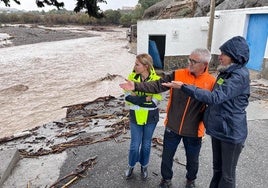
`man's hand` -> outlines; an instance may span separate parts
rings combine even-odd
[[[172,88],[176,88],[180,89],[181,87],[184,83],[180,81],[171,81],[173,82],[162,83],[162,85],[168,87]]]
[[[135,85],[134,82],[128,80],[124,80],[127,82],[119,84],[120,87],[125,90],[132,91],[135,89]]]

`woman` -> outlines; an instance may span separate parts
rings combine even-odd
[[[162,97],[160,94],[153,94],[142,92],[138,92],[126,91],[126,95],[125,99],[127,104],[129,105],[130,111],[129,115],[130,123],[131,140],[129,152],[128,164],[128,168],[125,173],[126,178],[128,179],[132,176],[134,168],[136,163],[139,162],[141,166],[141,175],[144,180],[148,177],[148,173],[147,169],[149,161],[151,145],[151,139],[157,123],[159,120],[159,111],[157,106]],[[147,82],[161,79],[155,72],[153,66],[153,62],[152,57],[148,54],[141,54],[136,56],[136,59],[133,72],[128,76],[128,79],[135,82]]]

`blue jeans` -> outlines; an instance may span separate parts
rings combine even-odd
[[[197,137],[187,137],[179,135],[170,130],[170,129],[166,128],[164,135],[164,141],[162,157],[161,168],[161,174],[163,179],[167,180],[171,180],[173,176],[172,165],[173,167],[173,159],[178,146],[182,138],[184,146],[186,155],[186,168],[187,172],[186,177],[187,180],[191,181],[196,179],[199,165],[199,155],[201,147],[201,143],[202,139]]]
[[[210,184],[209,188],[235,188],[236,186],[236,168],[239,156],[241,152],[243,147],[243,143],[237,144],[227,143],[212,137],[211,136],[212,140],[213,162],[213,177]]]
[[[148,124],[141,126],[131,122],[130,121],[131,140],[129,152],[129,162],[128,162],[130,167],[134,167],[137,161],[138,162],[140,163],[142,167],[144,167],[148,166],[151,148],[151,141],[156,125],[156,123]]]

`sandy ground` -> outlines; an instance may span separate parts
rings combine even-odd
[[[126,36],[126,28],[90,28],[78,27],[46,28],[42,27],[35,30],[32,28],[28,30],[31,34],[32,38],[26,34],[22,35],[23,31],[27,31],[24,27],[16,27],[12,29],[8,28],[14,33],[8,33],[11,37],[12,41],[17,40],[16,46],[11,46],[15,43],[8,44],[12,47],[0,48],[0,67],[1,71],[0,76],[0,137],[7,136],[65,117],[66,109],[61,109],[64,106],[93,100],[99,96],[108,95],[119,96],[122,92],[118,85],[122,80],[131,70],[135,59],[135,55],[128,52]],[[23,45],[23,39],[15,39],[15,30],[23,36],[33,44]],[[103,78],[110,74],[120,75],[110,83],[110,81],[98,82]],[[43,42],[51,40],[51,35],[53,35],[53,40],[60,39],[59,41],[49,42]],[[63,40],[65,33],[68,40]],[[11,42],[6,40],[7,44]],[[5,30],[1,28],[1,32]]]

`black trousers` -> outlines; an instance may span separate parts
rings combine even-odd
[[[184,145],[186,156],[186,171],[187,169],[186,179],[191,181],[196,179],[197,177],[198,170],[199,164],[199,155],[201,147],[202,142],[201,144],[202,139],[201,138],[193,137],[187,137],[179,135],[175,133],[167,128],[165,129],[164,138],[164,143],[162,156],[161,169],[161,174],[163,179],[167,180],[171,180],[173,176],[173,172],[172,168],[173,164],[173,159],[180,141],[182,140]]]
[[[236,186],[236,168],[238,160],[244,144],[240,143],[239,144],[235,144],[224,142],[218,139],[211,137],[212,139],[213,164],[213,176],[209,188],[235,188]]]

